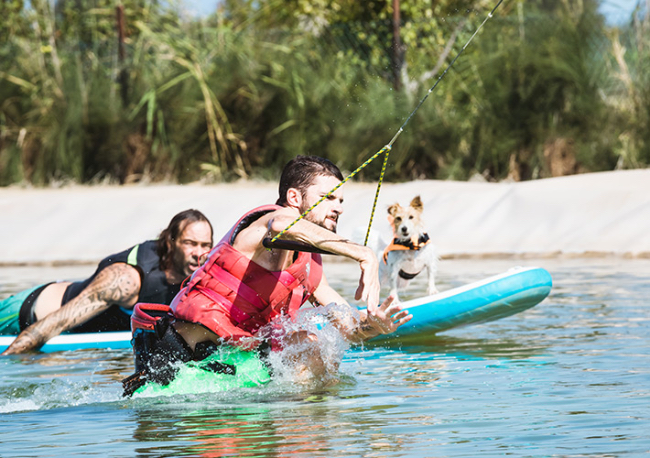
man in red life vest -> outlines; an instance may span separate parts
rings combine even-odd
[[[328,160],[313,156],[298,156],[286,165],[281,176],[278,203],[257,208],[245,214],[209,254],[208,262],[198,269],[173,301],[170,308],[153,304],[137,304],[132,320],[137,373],[125,380],[126,393],[134,391],[128,388],[129,380],[140,375],[138,382],[152,380],[165,384],[174,377],[172,372],[160,377],[152,376],[152,365],[169,367],[169,360],[191,361],[205,356],[205,345],[233,344],[246,349],[255,348],[266,341],[273,346],[279,344],[268,337],[268,326],[287,316],[293,319],[302,304],[309,300],[315,305],[348,304],[328,283],[322,271],[320,254],[274,248],[270,250],[263,246],[264,238],[273,238],[344,179],[339,169]],[[362,311],[357,319],[342,318],[334,323],[345,338],[352,342],[360,342],[377,335],[391,333],[412,317],[390,298],[379,304],[378,260],[371,249],[351,242],[336,234],[338,219],[342,213],[343,192],[338,189],[282,235],[282,239],[296,242],[349,258],[359,263],[361,275],[355,298],[367,302],[367,309]],[[279,346],[315,340],[315,336],[305,332],[296,332],[281,339]],[[155,343],[138,339],[138,334],[155,330],[160,337]]]

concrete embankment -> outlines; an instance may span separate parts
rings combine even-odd
[[[386,216],[386,207],[396,201],[406,206],[415,195],[420,195],[425,207],[424,216],[425,224],[442,257],[537,256],[579,256],[612,255],[634,257],[650,257],[650,169],[589,174],[519,183],[456,182],[427,180],[383,185],[373,227],[387,242],[391,236]],[[189,208],[202,210],[213,223],[217,241],[243,212],[258,205],[275,202],[277,194],[277,183],[240,182],[226,185],[197,185],[101,186],[93,187],[75,186],[58,189],[27,189],[12,187],[0,189],[0,265],[13,265],[39,263],[92,262],[149,238],[155,238],[176,212]],[[376,185],[361,183],[345,184],[345,212],[340,220],[339,233],[344,236],[357,238],[366,231]]]

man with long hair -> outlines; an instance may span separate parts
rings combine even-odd
[[[0,335],[20,334],[2,355],[19,353],[38,348],[51,338],[65,331],[80,332],[121,331],[130,329],[130,314],[136,302],[157,302],[168,305],[179,291],[182,281],[198,269],[213,245],[213,229],[205,215],[197,210],[190,209],[176,214],[157,240],[146,241],[122,252],[107,257],[100,262],[94,274],[84,281],[72,282],[67,281],[44,284],[16,294],[0,302]]]

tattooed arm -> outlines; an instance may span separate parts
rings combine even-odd
[[[39,348],[51,338],[75,327],[98,315],[114,304],[129,308],[136,304],[141,285],[140,273],[133,267],[124,263],[115,263],[103,269],[89,285],[76,297],[65,304],[58,310],[48,315],[25,329],[1,355],[16,354]]]

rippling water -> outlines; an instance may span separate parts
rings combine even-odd
[[[467,457],[485,456],[640,457],[650,453],[650,261],[640,260],[582,260],[494,261],[445,261],[440,264],[439,287],[443,290],[502,272],[517,264],[538,265],[551,271],[555,285],[550,297],[533,309],[500,321],[463,328],[433,336],[415,346],[357,349],[347,352],[341,367],[341,381],[329,387],[303,387],[286,382],[217,394],[123,400],[118,380],[132,372],[131,355],[125,351],[82,351],[0,358],[0,455],[4,457],[87,456],[207,456],[290,456]],[[84,277],[93,267],[71,268],[38,269],[28,268],[0,269],[0,297],[41,280]],[[325,266],[331,284],[349,297],[355,292],[358,275],[355,265],[334,263]],[[418,282],[409,291],[412,297],[424,293],[424,284]]]

